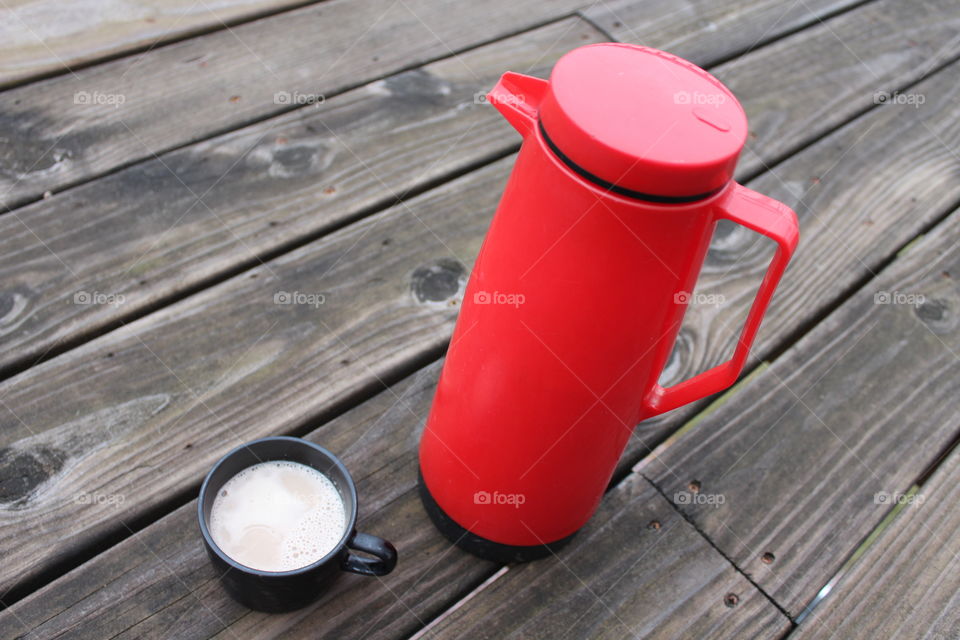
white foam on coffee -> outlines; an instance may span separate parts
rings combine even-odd
[[[214,542],[228,555],[240,564],[263,571],[288,571],[308,565],[323,557],[335,547],[345,532],[346,516],[343,502],[333,482],[322,473],[306,465],[285,461],[268,461],[244,469],[225,483],[214,500],[209,521],[209,529]]]

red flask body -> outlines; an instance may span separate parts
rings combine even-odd
[[[729,179],[745,134],[730,126],[720,144],[707,140],[706,162],[695,159],[680,166],[654,149],[649,156],[603,145],[603,136],[582,122],[593,106],[573,104],[571,78],[583,77],[606,51],[577,54],[597,46],[575,49],[561,79],[559,62],[550,82],[507,73],[489,97],[524,137],[522,147],[474,267],[420,445],[421,489],[435,522],[470,551],[498,559],[525,559],[542,555],[543,546],[563,540],[582,527],[596,509],[636,423],[729,386],[739,374],[764,310],[797,241],[796,217],[786,206],[746,189]],[[657,381],[672,348],[718,219],[732,219],[774,239],[779,245],[731,360],[667,390]],[[616,49],[604,65],[635,64],[636,56],[667,55],[640,47],[598,45]],[[737,103],[707,117],[725,125],[742,110]],[[707,136],[718,128],[694,115],[693,133]],[[695,66],[691,72],[723,87]],[[609,109],[601,104],[596,116],[609,119]],[[684,74],[693,66],[668,56],[667,62],[685,65]],[[649,144],[650,137],[628,144]]]

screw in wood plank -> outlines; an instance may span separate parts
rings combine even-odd
[[[728,608],[732,608],[736,606],[739,602],[739,596],[734,593],[728,593],[724,598],[724,603]]]
[[[766,564],[772,564],[775,560],[775,555],[770,552],[766,552],[761,556],[761,561]]]
[[[688,489],[693,493],[699,493],[701,488],[701,483],[697,480],[692,480],[688,485]]]
[[[653,520],[648,523],[647,528],[653,530],[659,530],[661,527],[661,523],[657,520]]]

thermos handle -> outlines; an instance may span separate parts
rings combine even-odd
[[[497,84],[487,95],[487,99],[521,135],[525,137],[535,130],[540,102],[548,89],[548,82],[542,79],[513,72],[506,72],[501,77]]]
[[[718,219],[728,219],[774,240],[778,246],[776,253],[770,263],[750,310],[731,359],[693,377],[667,388],[657,384],[648,395],[645,402],[646,408],[654,415],[669,411],[729,387],[740,374],[748,356],[755,336],[774,291],[793,253],[799,238],[797,215],[786,205],[734,182],[716,207],[715,214]]]

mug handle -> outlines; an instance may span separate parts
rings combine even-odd
[[[373,558],[348,553],[345,557],[342,564],[343,570],[367,576],[382,576],[390,573],[394,568],[397,562],[397,552],[394,546],[388,541],[377,536],[364,533],[355,533],[347,544],[348,548],[371,554]]]
[[[741,372],[767,307],[798,242],[799,230],[796,214],[786,205],[737,183],[732,183],[727,195],[716,204],[715,215],[717,219],[728,219],[774,240],[778,246],[776,253],[771,261],[751,307],[732,358],[725,362],[668,388],[656,384],[644,400],[644,407],[651,412],[650,417],[671,410],[722,390],[732,385]]]

